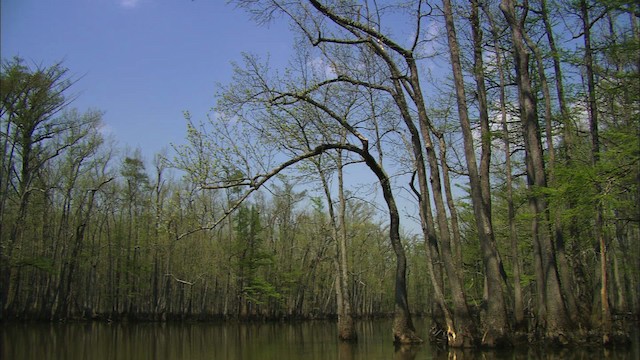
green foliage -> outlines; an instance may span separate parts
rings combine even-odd
[[[19,267],[23,266],[27,266],[52,274],[56,273],[56,269],[54,259],[42,257],[36,258],[25,258],[15,265]]]
[[[246,286],[242,290],[248,300],[254,303],[259,305],[264,304],[270,299],[274,299],[280,301],[284,297],[277,290],[274,285],[273,285],[261,276],[258,275],[251,278]]]
[[[236,238],[233,250],[235,254],[235,266],[237,267],[239,276],[242,286],[240,290],[249,300],[257,304],[262,304],[269,298],[280,299],[281,295],[271,283],[265,279],[262,273],[270,267],[273,263],[273,256],[268,252],[263,249],[262,228],[258,211],[256,207],[241,206],[238,211],[236,218],[235,231]]]

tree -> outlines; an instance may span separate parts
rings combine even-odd
[[[488,109],[484,77],[484,71],[482,59],[482,38],[479,20],[479,5],[477,1],[471,1],[471,15],[474,55],[474,67],[473,71],[477,86],[477,93],[480,112],[481,142],[482,156],[480,169],[478,169],[473,138],[466,100],[465,88],[460,60],[460,53],[450,0],[443,0],[444,10],[452,68],[454,78],[458,111],[464,142],[465,156],[471,192],[471,198],[482,251],[487,287],[487,313],[485,317],[483,345],[494,347],[508,342],[509,325],[507,319],[506,304],[502,286],[500,259],[495,242],[491,214],[491,201],[489,177],[489,164],[491,156],[491,135],[489,131]]]
[[[73,128],[76,124],[64,117],[55,117],[74,99],[64,95],[74,82],[70,77],[67,69],[59,62],[47,68],[40,66],[32,69],[25,65],[23,59],[15,58],[9,61],[3,61],[1,67],[1,79],[2,87],[0,113],[3,128],[2,139],[2,167],[0,174],[2,181],[0,200],[0,224],[11,224],[8,231],[1,225],[0,258],[2,262],[2,278],[0,286],[0,303],[4,312],[11,311],[15,297],[15,287],[20,281],[16,266],[23,254],[17,253],[24,238],[23,232],[32,194],[37,190],[34,186],[36,176],[51,159],[59,155],[63,150],[77,142],[80,138],[70,138],[64,143],[56,143],[52,140],[57,136]],[[17,199],[18,206],[13,219],[7,218],[9,197]]]
[[[494,45],[496,68],[498,73],[499,95],[499,110],[503,144],[504,148],[505,170],[505,179],[507,210],[507,219],[509,231],[509,241],[511,249],[514,290],[514,303],[513,307],[514,315],[514,328],[517,330],[524,328],[524,307],[521,283],[521,269],[515,218],[516,214],[513,196],[513,181],[511,156],[511,143],[507,112],[506,81],[506,72],[503,66],[503,55],[499,39],[499,30],[492,13],[486,3],[482,3],[482,9],[486,16],[490,27]]]
[[[61,218],[59,231],[60,237],[56,240],[64,249],[60,257],[60,267],[55,289],[50,301],[46,302],[48,307],[45,311],[50,318],[63,319],[70,315],[73,286],[79,275],[80,261],[79,257],[83,248],[87,242],[87,230],[95,217],[93,213],[97,194],[103,186],[114,179],[107,174],[96,172],[96,169],[103,165],[99,152],[103,141],[102,137],[98,132],[102,114],[98,112],[90,112],[81,115],[76,111],[66,111],[61,115],[70,123],[75,123],[76,127],[71,127],[66,136],[60,136],[59,142],[63,144],[73,144],[54,162],[59,165],[63,197],[63,213]],[[63,234],[73,234],[66,239]],[[51,183],[51,188],[56,186]]]
[[[540,323],[547,339],[563,343],[568,342],[567,335],[570,324],[565,305],[562,296],[556,262],[555,250],[552,239],[545,225],[548,221],[547,202],[545,195],[540,191],[547,187],[547,179],[545,170],[544,159],[539,131],[537,108],[537,101],[534,95],[529,74],[529,53],[525,46],[524,25],[528,11],[525,7],[523,15],[519,15],[516,11],[514,2],[510,0],[503,0],[500,4],[500,8],[509,25],[514,49],[514,61],[516,72],[516,81],[518,86],[521,121],[526,154],[526,164],[528,185],[531,192],[530,197],[530,206],[534,216],[532,220],[532,232],[534,246],[538,259],[535,259],[537,280],[544,285],[544,289],[540,288],[538,295],[538,300]]]
[[[248,165],[247,170],[241,179],[230,181],[223,180],[217,185],[205,185],[205,188],[213,189],[227,187],[248,186],[249,190],[239,198],[233,210],[252,193],[274,176],[294,165],[329,151],[341,149],[359,156],[380,182],[389,212],[390,224],[390,240],[397,257],[396,274],[394,338],[398,342],[413,342],[421,340],[415,335],[408,304],[406,281],[406,258],[399,231],[399,215],[388,175],[370,152],[368,138],[358,130],[357,125],[362,119],[352,109],[358,94],[353,86],[330,86],[333,80],[323,81],[309,87],[298,88],[298,84],[290,83],[284,86],[276,81],[273,86],[265,75],[265,68],[248,56],[245,69],[236,70],[236,87],[227,90],[222,99],[226,105],[222,109],[231,110],[216,124],[222,128],[212,133],[223,135],[222,141],[209,141],[222,147],[217,156],[235,158],[234,163]],[[265,154],[280,144],[273,139],[284,139],[283,135],[289,134],[294,131],[309,138],[310,150],[303,149],[278,165],[264,164]],[[294,116],[302,111],[318,111],[321,115],[319,122],[308,122],[312,117]],[[272,169],[264,173],[254,173],[254,166],[257,162],[263,168]],[[320,136],[312,138],[313,133],[304,131],[307,126],[318,129]],[[242,149],[238,144],[244,137],[252,147]],[[328,93],[339,95],[330,102],[319,101],[316,96],[326,101]],[[348,141],[336,139],[344,132],[348,135]],[[296,142],[283,146],[288,150],[295,149]],[[261,121],[254,121],[257,116]],[[236,119],[229,123],[230,118]]]
[[[263,274],[264,268],[273,264],[273,258],[263,249],[261,236],[262,228],[257,207],[241,206],[238,210],[235,227],[236,237],[233,252],[237,269],[239,295],[237,303],[239,316],[242,319],[257,315],[257,308],[271,298],[279,299],[281,296]]]
[[[341,340],[349,341],[353,341],[357,340],[357,334],[355,328],[351,306],[351,299],[349,288],[349,268],[347,260],[347,238],[346,205],[343,174],[344,174],[343,155],[341,150],[337,150],[336,163],[338,175],[338,191],[339,197],[338,216],[336,213],[331,194],[330,180],[326,168],[321,161],[322,157],[320,156],[313,161],[321,181],[325,196],[328,206],[329,220],[331,224],[332,234],[336,244],[336,257],[335,261],[336,267],[336,295],[338,319],[338,335]]]
[[[125,282],[127,285],[127,297],[125,308],[127,312],[137,312],[135,301],[131,301],[138,293],[139,282],[141,277],[140,270],[140,260],[142,248],[141,243],[142,238],[140,232],[144,223],[142,219],[144,210],[150,202],[149,191],[149,178],[139,149],[131,156],[126,156],[123,160],[120,173],[126,182],[123,191],[123,200],[126,205],[126,213],[121,213],[126,216],[126,230],[121,235],[125,240],[125,261],[123,270],[125,275]]]

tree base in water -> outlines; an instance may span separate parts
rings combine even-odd
[[[497,330],[499,329],[486,329],[481,340],[481,347],[486,348],[505,348],[513,346],[513,340],[510,335],[508,335],[505,329]]]
[[[408,330],[403,331],[400,333],[395,333],[394,331],[394,343],[397,344],[418,344],[423,342],[423,340],[414,333],[416,332],[406,329]]]
[[[472,348],[476,347],[476,343],[473,337],[469,333],[461,331],[455,332],[448,330],[447,332],[448,346],[451,348]]]
[[[338,336],[339,340],[343,341],[344,342],[350,342],[354,343],[357,342],[358,338],[357,334],[354,328],[352,327],[350,328],[339,328],[339,332]]]

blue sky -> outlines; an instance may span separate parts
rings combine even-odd
[[[82,111],[97,109],[105,112],[103,133],[115,137],[119,149],[141,149],[144,159],[150,161],[155,154],[185,141],[186,127],[183,112],[189,110],[194,120],[204,119],[214,106],[217,84],[229,85],[232,74],[232,61],[241,62],[243,51],[267,57],[273,68],[284,68],[292,55],[293,35],[287,22],[283,20],[264,26],[257,25],[248,14],[222,0],[1,0],[1,29],[0,56],[6,60],[18,55],[31,64],[50,65],[61,60],[79,80],[71,91],[80,95],[72,105]],[[368,185],[358,192],[371,201],[372,190],[378,194],[373,197],[380,201],[379,191],[370,173],[358,167],[347,169],[351,182]],[[414,206],[406,204],[399,194],[402,209],[415,214]],[[411,40],[412,36],[405,34],[401,37]],[[412,227],[412,221],[405,221],[405,225]]]
[[[288,25],[283,21],[265,27],[255,24],[246,13],[223,0],[64,0],[53,1],[32,0],[1,0],[1,31],[0,54],[4,60],[18,55],[31,64],[50,65],[60,60],[80,80],[71,90],[80,96],[72,105],[80,110],[95,109],[104,111],[104,132],[115,137],[120,148],[140,148],[147,160],[171,143],[180,143],[184,140],[186,127],[182,111],[189,110],[195,119],[203,118],[215,104],[214,94],[218,83],[227,84],[231,79],[232,61],[240,61],[242,52],[248,52],[270,57],[270,63],[281,68],[290,57],[292,38]]]

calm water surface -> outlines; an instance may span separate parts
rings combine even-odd
[[[636,332],[634,345],[627,349],[576,348],[553,352],[531,347],[499,352],[443,351],[427,344],[405,348],[394,348],[390,334],[391,321],[385,320],[358,322],[359,340],[357,344],[341,344],[337,339],[335,323],[322,321],[291,323],[263,323],[249,324],[227,323],[80,323],[60,324],[20,323],[0,324],[0,359],[14,360],[29,359],[64,359],[68,360],[91,359],[97,360],[118,359],[263,359],[267,360],[318,359],[362,360],[391,359],[601,359],[640,359],[640,351]],[[419,319],[416,324],[420,334],[426,334],[429,325]]]

